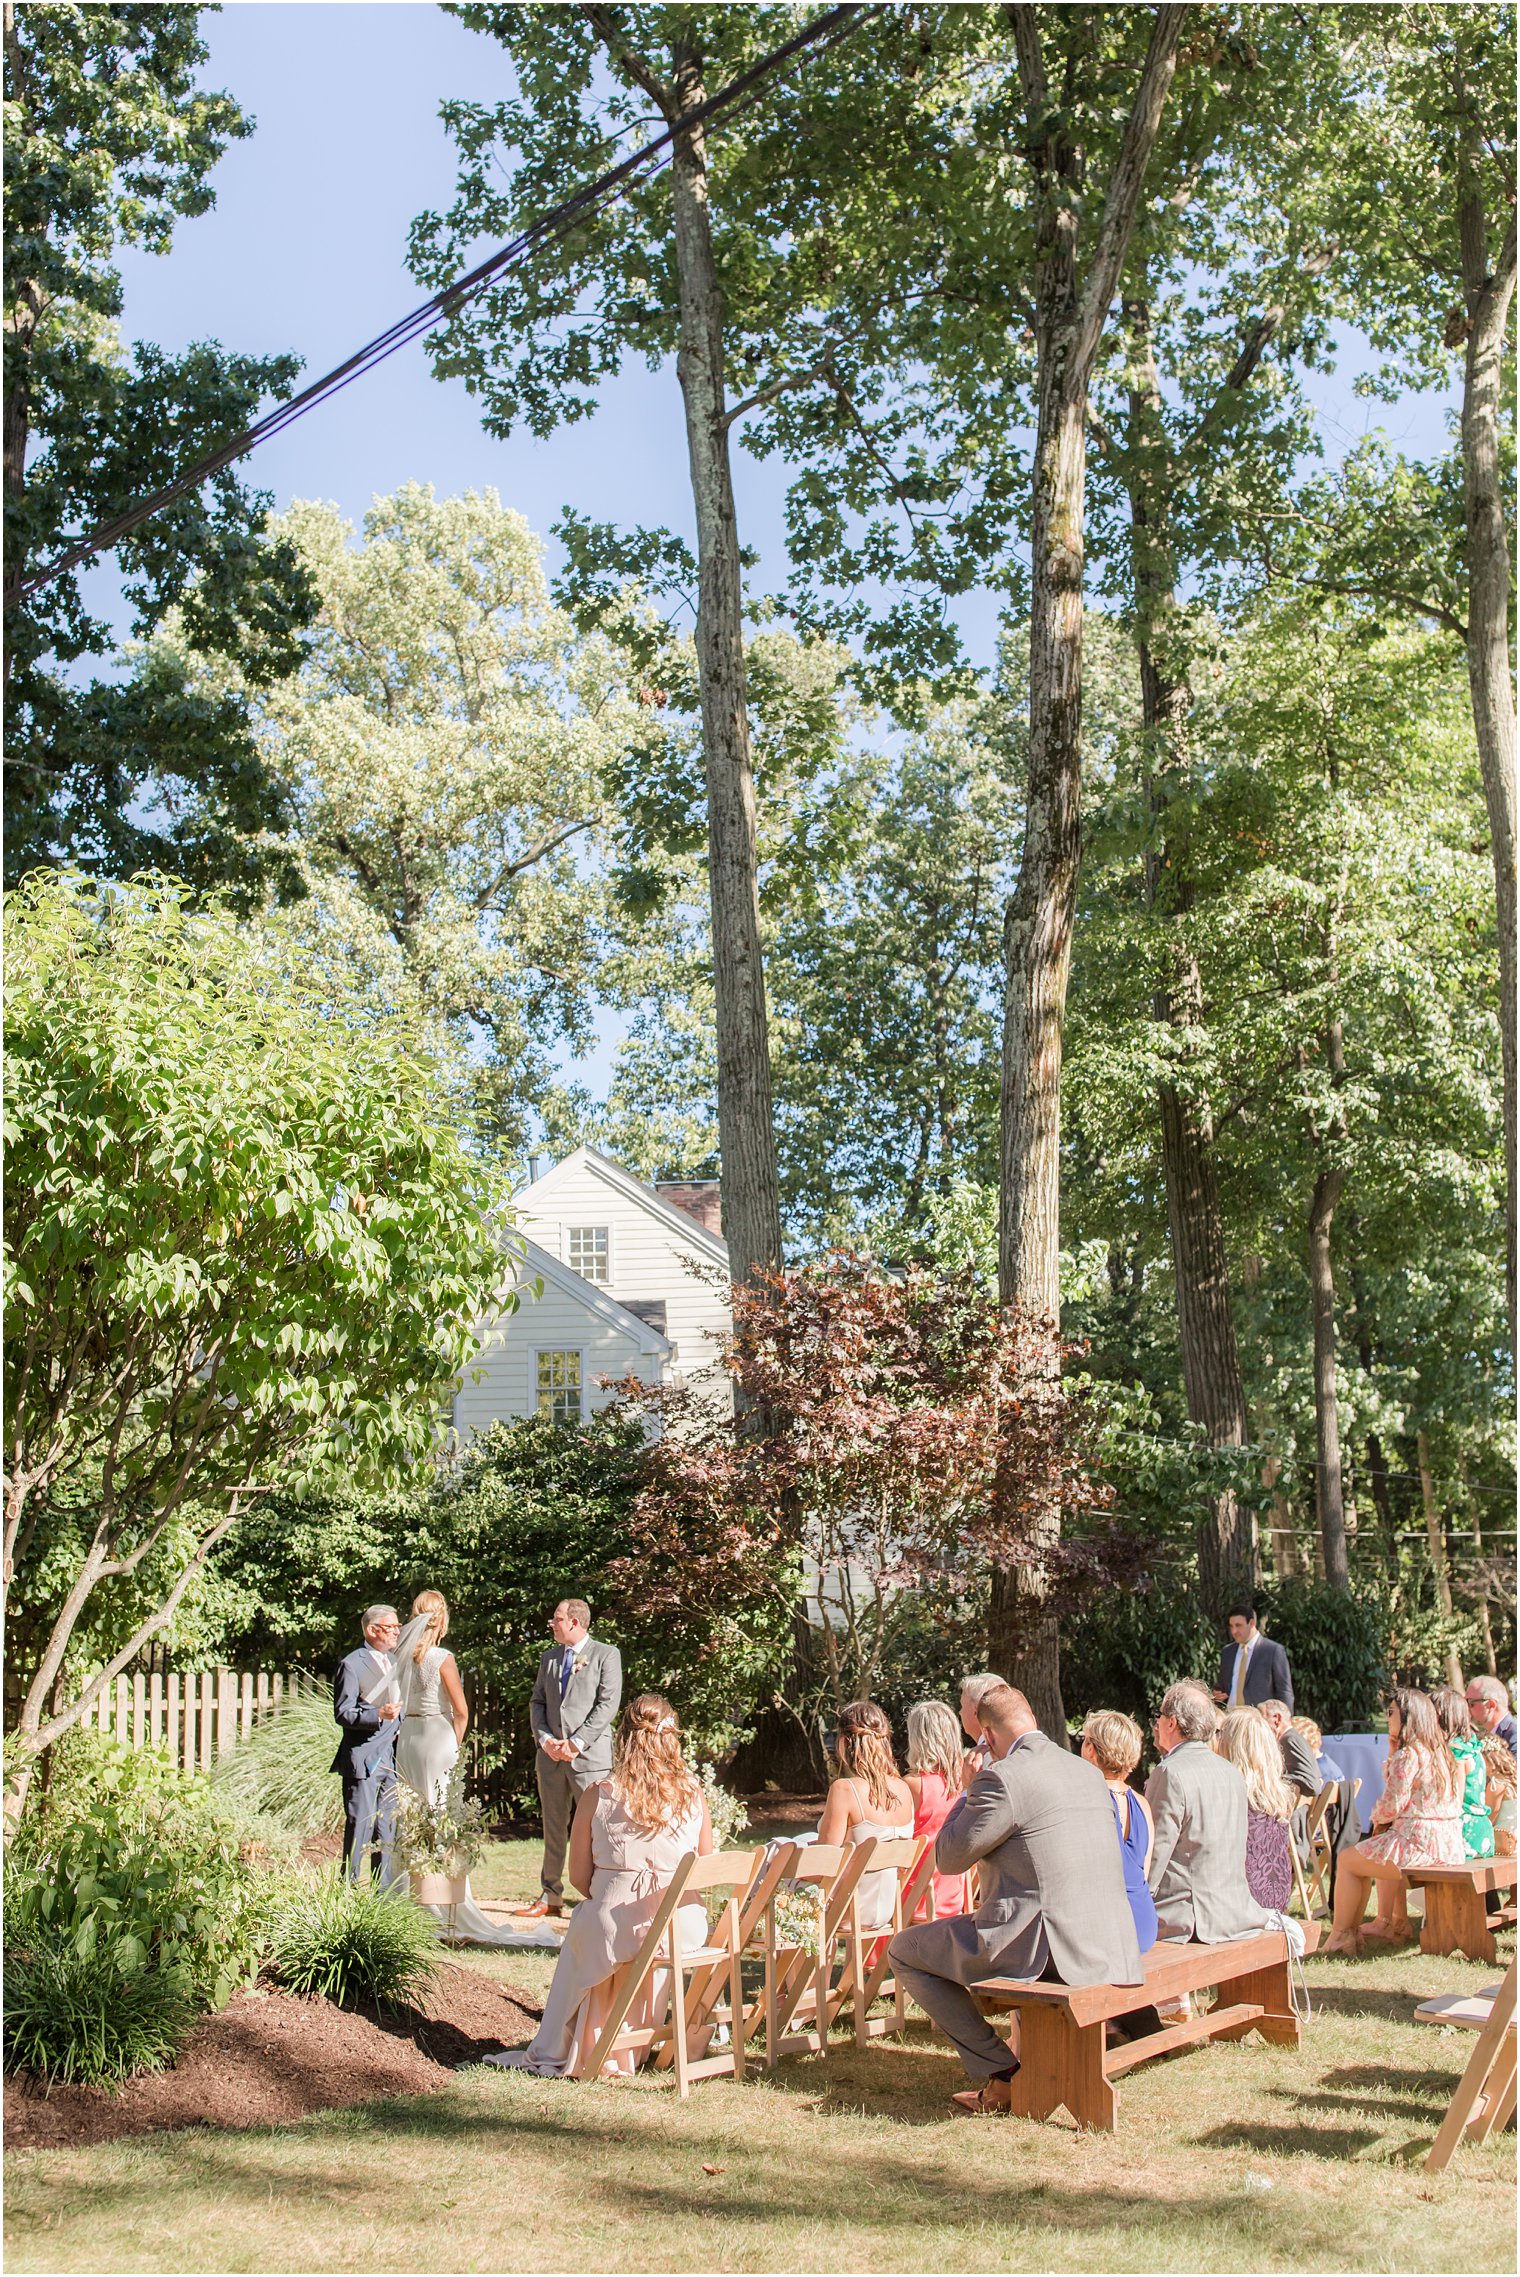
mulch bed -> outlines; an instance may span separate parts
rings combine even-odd
[[[197,2021],[173,2070],[132,2080],[117,2095],[95,2088],[56,2086],[49,2091],[19,2077],[5,2078],[4,2125],[7,2148],[70,2148],[138,2134],[201,2125],[242,2129],[293,2121],[318,2111],[437,2090],[451,2069],[531,2038],[539,2012],[536,2001],[471,1969],[445,1963],[421,2004],[392,2014],[348,2012],[321,1998],[305,1999],[274,1991],[236,1994],[224,2011]]]

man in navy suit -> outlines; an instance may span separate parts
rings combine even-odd
[[[366,1644],[343,1658],[335,1678],[334,1713],[342,1736],[331,1768],[342,1775],[345,1814],[344,1861],[351,1878],[359,1880],[365,1854],[375,1845],[379,1851],[378,1873],[383,1883],[390,1880],[395,1817],[395,1750],[402,1712],[396,1695],[393,1656],[400,1634],[399,1616],[393,1607],[375,1604],[364,1613],[361,1624]]]
[[[1224,1647],[1213,1698],[1227,1708],[1258,1706],[1271,1698],[1283,1701],[1291,1714],[1293,1699],[1292,1683],[1287,1656],[1281,1646],[1258,1632],[1255,1609],[1250,1600],[1242,1599],[1230,1608],[1228,1623],[1231,1644]]]

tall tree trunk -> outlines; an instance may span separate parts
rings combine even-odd
[[[1336,1378],[1335,1290],[1331,1249],[1331,1227],[1346,1173],[1340,1164],[1323,1167],[1314,1188],[1309,1217],[1308,1244],[1313,1326],[1313,1377],[1316,1447],[1316,1506],[1326,1579],[1335,1590],[1350,1593]]]
[[[1435,1492],[1429,1444],[1426,1434],[1422,1431],[1417,1434],[1416,1446],[1427,1546],[1435,1582],[1437,1601],[1442,1616],[1449,1622],[1453,1617],[1454,1607],[1444,1529]],[[1448,1644],[1446,1652],[1446,1682],[1459,1691],[1465,1687],[1460,1659],[1453,1644]]]
[[[1131,513],[1131,560],[1138,638],[1147,797],[1154,835],[1144,866],[1148,908],[1167,931],[1164,974],[1153,1001],[1154,1017],[1176,1035],[1180,1060],[1203,1023],[1202,977],[1185,926],[1192,899],[1187,826],[1167,828],[1168,812],[1189,774],[1188,726],[1192,692],[1178,644],[1180,622],[1172,544],[1173,486],[1148,299],[1134,295],[1123,304],[1129,343],[1129,425],[1126,474]],[[1247,1439],[1246,1399],[1236,1337],[1209,1103],[1175,1082],[1157,1087],[1163,1164],[1187,1413],[1215,1448],[1242,1447]],[[1228,1488],[1213,1497],[1198,1538],[1200,1593],[1211,1616],[1220,1621],[1233,1598],[1254,1587],[1258,1576],[1255,1514]]]
[[[1028,153],[1036,202],[1035,297],[1038,380],[1032,523],[1028,784],[1022,857],[1004,931],[1006,989],[1000,1102],[1000,1296],[1052,1326],[1051,1367],[1058,1366],[1060,1093],[1064,1016],[1080,860],[1082,611],[1085,516],[1085,436],[1091,372],[1122,268],[1174,65],[1186,9],[1166,4],[1156,9],[1148,51],[1107,190],[1103,215],[1085,277],[1079,275],[1078,235],[1085,188],[1082,157],[1061,125],[1046,76],[1035,7],[1008,7],[1032,146]],[[988,1657],[1024,1690],[1044,1731],[1065,1743],[1051,1555],[1059,1539],[1060,1507],[1048,1506],[1032,1515],[1027,1555],[993,1576]]]
[[[696,635],[706,780],[717,1060],[717,1094],[725,1234],[734,1281],[781,1262],[781,1235],[764,973],[759,919],[756,815],[746,696],[740,549],[731,473],[724,375],[724,305],[713,253],[703,132],[700,127],[678,138],[673,163],[673,211],[680,312],[678,374],[683,396],[698,540],[699,602]],[[699,57],[678,53],[674,78],[678,111],[689,111],[706,98]]]
[[[1516,278],[1516,221],[1512,210],[1496,272],[1489,273],[1487,222],[1477,176],[1477,126],[1469,108],[1460,148],[1461,201],[1458,216],[1468,326],[1461,423],[1469,596],[1467,654],[1473,716],[1491,835],[1498,935],[1506,1187],[1506,1288],[1512,1351],[1516,1348],[1516,996],[1517,845],[1516,715],[1509,640],[1512,558],[1504,517],[1501,431],[1507,403],[1504,381],[1505,339]]]

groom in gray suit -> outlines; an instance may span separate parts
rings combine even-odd
[[[1044,1737],[1022,1692],[1000,1683],[980,1699],[976,1713],[988,1738],[990,1762],[972,1781],[942,1826],[934,1854],[939,1871],[956,1875],[980,1863],[982,1900],[978,1913],[910,1926],[895,1935],[888,1951],[898,1982],[953,2043],[977,2089],[953,2098],[961,2109],[975,2113],[1007,2111],[1017,2062],[966,1989],[993,1977],[1051,1978],[1070,1985],[1143,1983],[1143,1969],[1125,1883],[1114,1808],[1100,1770]]]
[[[540,1897],[524,1911],[528,1917],[561,1914],[564,1909],[563,1871],[572,1817],[580,1792],[608,1774],[612,1766],[612,1726],[620,1706],[622,1679],[620,1655],[616,1647],[593,1640],[589,1635],[590,1607],[583,1599],[566,1599],[555,1608],[550,1624],[555,1643],[541,1658],[529,1716],[536,1745],[537,1782],[543,1817],[544,1841]]]

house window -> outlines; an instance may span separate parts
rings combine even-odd
[[[605,1285],[610,1281],[609,1258],[609,1230],[606,1226],[594,1227],[571,1226],[567,1228],[567,1262],[571,1269],[593,1283]]]
[[[537,1407],[539,1415],[556,1424],[578,1423],[582,1418],[582,1354],[577,1350],[542,1350],[537,1355]]]

